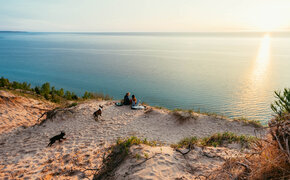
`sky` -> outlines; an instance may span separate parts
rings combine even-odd
[[[290,31],[290,0],[0,0],[0,30],[34,31],[55,32],[189,32],[252,31]]]

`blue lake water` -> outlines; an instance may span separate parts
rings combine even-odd
[[[274,99],[272,91],[290,87],[290,33],[274,33],[270,34],[260,33],[38,33],[0,33],[0,75],[12,80],[29,82],[33,85],[39,85],[45,82],[49,82],[58,88],[62,87],[75,92],[80,95],[85,91],[102,92],[112,95],[116,99],[121,99],[128,90],[142,100],[152,105],[164,106],[171,109],[178,108],[193,109],[208,112],[213,112],[231,117],[245,117],[266,122],[271,116],[270,104]]]

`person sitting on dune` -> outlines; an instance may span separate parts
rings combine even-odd
[[[145,107],[141,105],[139,105],[139,100],[136,100],[138,99],[134,96],[136,95],[132,95],[132,104],[131,108],[134,109],[138,109],[136,110],[141,109],[145,109]]]
[[[129,98],[130,94],[128,91],[124,97],[123,105],[130,105],[131,103],[130,99]]]

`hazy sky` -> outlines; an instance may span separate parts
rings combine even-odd
[[[290,0],[0,0],[0,30],[48,31],[120,31],[155,31],[171,32],[182,31],[190,32],[201,31],[262,31],[285,30],[290,30]]]

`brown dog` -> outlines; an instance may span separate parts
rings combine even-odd
[[[99,116],[103,115],[102,114],[102,112],[103,106],[99,105],[99,109],[93,113],[95,121],[97,121]]]

